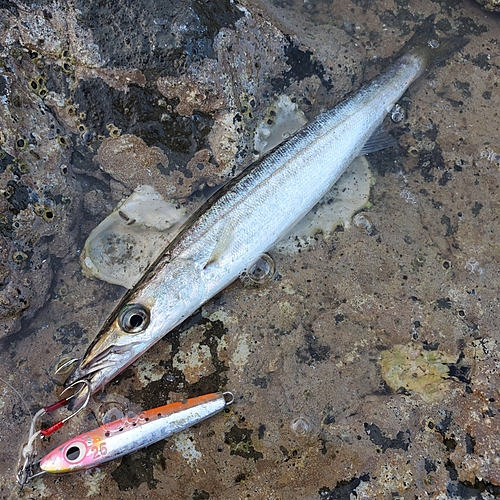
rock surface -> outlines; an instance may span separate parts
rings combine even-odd
[[[24,489],[25,497],[48,498],[294,499],[383,498],[494,498],[500,494],[498,281],[499,105],[498,81],[500,28],[496,17],[470,1],[406,2],[356,0],[350,3],[299,1],[246,3],[185,1],[76,2],[0,2],[0,156],[0,335],[3,340],[0,357],[0,497],[18,498],[15,480],[18,453],[29,429],[29,412],[58,399],[60,381],[53,372],[62,359],[82,355],[124,289],[83,277],[78,256],[90,231],[143,181],[189,210],[206,191],[233,176],[253,158],[253,133],[281,94],[287,94],[308,117],[315,113],[326,90],[331,105],[383,69],[383,61],[397,51],[426,17],[434,13],[439,34],[470,37],[470,43],[443,66],[428,71],[400,100],[407,114],[401,122],[388,125],[400,144],[369,156],[375,180],[365,217],[370,225],[335,231],[330,238],[319,237],[315,248],[293,255],[275,254],[276,279],[259,286],[235,283],[124,372],[90,407],[40,447],[40,454],[76,433],[97,425],[105,412],[158,406],[172,400],[223,389],[233,391],[237,399],[230,410],[181,435],[87,473],[38,479]]]

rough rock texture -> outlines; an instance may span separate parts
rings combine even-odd
[[[383,68],[383,60],[399,49],[426,16],[433,14],[440,35],[468,36],[471,42],[444,65],[430,70],[400,100],[407,113],[403,122],[388,125],[400,144],[369,156],[376,180],[368,209],[371,231],[339,230],[328,240],[319,236],[316,248],[292,256],[276,255],[277,279],[257,287],[235,283],[123,373],[91,407],[40,447],[41,452],[94,425],[109,408],[151,408],[176,399],[221,389],[233,391],[237,399],[229,410],[183,434],[85,474],[38,478],[24,490],[25,497],[48,498],[296,499],[393,498],[494,498],[500,494],[499,429],[498,201],[500,170],[498,69],[500,65],[498,19],[471,2],[355,1],[349,3],[301,1],[245,3],[158,0],[128,4],[118,2],[0,2],[0,155],[0,335],[4,337],[0,357],[0,497],[18,498],[14,477],[18,451],[28,432],[30,412],[59,398],[54,368],[64,359],[82,354],[124,290],[82,277],[77,257],[85,238],[119,200],[147,177],[166,196],[190,208],[202,191],[234,175],[253,157],[252,134],[279,94],[288,94],[309,117],[323,105],[325,91],[333,104]],[[138,147],[118,148],[124,141]],[[148,158],[133,159],[142,150]]]

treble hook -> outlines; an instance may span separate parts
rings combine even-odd
[[[88,405],[91,396],[90,381],[82,379],[74,382],[67,387],[61,392],[61,396],[71,388],[83,383],[87,390],[87,395],[83,404],[69,415],[53,424],[48,428],[35,431],[37,421],[44,415],[52,412],[66,405],[84,389],[77,391],[70,396],[62,399],[51,405],[41,408],[34,416],[31,423],[28,441],[22,451],[22,456],[25,460],[17,475],[18,482],[22,487],[26,484],[33,478],[41,474],[32,474],[32,469],[36,452],[34,444],[37,437],[40,436],[43,438],[49,436],[58,430],[68,421],[74,417],[79,413]]]
[[[61,396],[71,388],[79,384],[84,384],[87,390],[87,395],[83,404],[76,410],[68,416],[49,427],[49,428],[40,430],[40,434],[44,437],[48,436],[59,429],[68,421],[74,417],[88,405],[91,396],[90,383],[88,380],[81,379],[76,381],[69,385],[61,392]],[[44,413],[40,414],[50,413],[63,406],[67,406],[69,402],[81,392],[83,388],[69,396],[47,407],[43,407]]]
[[[79,358],[71,358],[64,362],[59,366],[56,369],[54,373],[57,375],[62,372],[68,367],[72,365],[76,362],[80,360]]]

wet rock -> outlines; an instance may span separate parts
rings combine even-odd
[[[497,0],[476,0],[479,4],[483,6],[487,11],[498,12],[500,11],[500,2]]]
[[[38,478],[24,490],[32,496],[66,497],[70,488],[76,497],[125,498],[164,496],[181,499],[291,498],[474,497],[499,496],[498,433],[498,228],[497,109],[500,104],[496,86],[498,22],[465,2],[352,2],[347,4],[294,0],[266,5],[194,2],[84,3],[70,4],[0,2],[2,16],[0,86],[0,148],[0,211],[2,304],[13,308],[17,319],[1,319],[10,332],[19,327],[19,316],[42,306],[20,335],[3,344],[0,377],[1,442],[13,445],[0,447],[0,493],[6,498],[18,497],[14,479],[19,449],[29,426],[29,411],[58,399],[54,369],[64,356],[80,356],[123,292],[82,276],[77,255],[87,235],[147,173],[92,161],[101,146],[130,135],[146,158],[163,158],[151,168],[153,184],[188,207],[199,194],[231,177],[253,157],[255,130],[284,93],[308,116],[325,106],[319,87],[332,96],[332,104],[373,75],[429,14],[435,14],[439,34],[470,36],[469,46],[442,66],[428,71],[401,101],[407,113],[400,122],[387,124],[398,135],[400,147],[372,157],[376,181],[357,230],[334,231],[329,239],[319,238],[314,249],[291,255],[275,255],[275,279],[251,288],[236,282],[185,324],[154,346],[107,388],[108,396],[119,395],[144,408],[211,390],[233,390],[237,399],[229,412],[203,423],[189,433],[91,473]],[[39,443],[41,453],[96,423],[91,411],[82,413],[48,442]],[[130,148],[122,159],[128,166],[143,165]],[[428,388],[438,388],[439,398],[422,399]],[[68,197],[75,212],[65,212]],[[383,363],[393,369],[391,380]]]
[[[168,158],[159,147],[149,147],[141,138],[128,134],[113,138],[107,138],[103,140],[94,159],[99,165],[101,169],[128,189],[133,190],[136,186],[151,184],[152,179],[154,188],[163,193],[167,192],[168,185],[166,179],[159,173],[168,166]]]

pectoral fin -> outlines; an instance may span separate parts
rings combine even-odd
[[[210,265],[217,261],[220,257],[226,253],[231,246],[234,240],[234,223],[228,222],[224,227],[222,232],[205,265],[204,266],[205,269]]]

